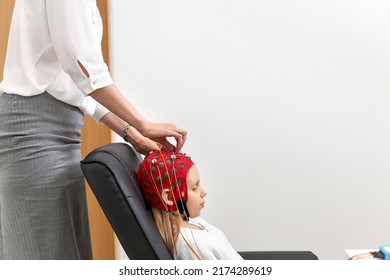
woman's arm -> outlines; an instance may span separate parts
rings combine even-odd
[[[173,124],[169,124],[153,123],[146,120],[125,97],[114,84],[94,91],[89,95],[109,110],[121,120],[117,120],[113,119],[109,121],[111,123],[108,126],[121,135],[121,131],[126,124],[128,123],[144,136],[149,138],[161,144],[170,150],[180,151],[186,139],[187,132],[181,130]],[[176,148],[167,140],[167,137],[174,137],[177,143]],[[106,123],[102,120],[103,123]]]
[[[139,153],[146,155],[155,150],[160,150],[162,145],[161,145],[154,141],[150,139],[145,137],[140,133],[133,127],[129,127],[127,131],[127,136],[125,140],[129,142]],[[113,113],[109,112],[100,119],[100,123],[101,122],[110,128],[116,133],[121,136],[123,136],[123,130],[127,123],[115,115]]]
[[[98,11],[94,1],[68,0],[57,0],[53,1],[45,1],[47,14],[48,29],[54,50],[62,69],[73,81],[85,96],[89,95],[125,122],[130,124],[144,136],[149,138],[164,145],[167,149],[179,151],[185,142],[186,132],[182,131],[172,124],[162,124],[149,122],[143,117],[117,88],[114,84],[107,66],[104,61],[101,50],[101,28]],[[167,141],[167,137],[174,137],[177,143],[176,147]],[[120,126],[119,123],[114,126]]]

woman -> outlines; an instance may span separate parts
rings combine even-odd
[[[80,143],[79,139],[84,113],[107,125],[126,140],[132,143],[139,152],[146,154],[152,150],[166,149],[179,151],[186,140],[186,132],[179,129],[174,124],[160,124],[147,121],[120,92],[113,82],[107,67],[103,60],[101,48],[102,26],[100,15],[94,0],[16,0],[11,25],[3,78],[0,88],[0,259],[92,259],[87,213],[84,180],[79,166],[80,156]],[[167,141],[167,137],[174,137],[177,143],[176,147]]]

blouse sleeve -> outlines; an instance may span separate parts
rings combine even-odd
[[[96,5],[96,0],[46,0],[47,19],[52,43],[60,64],[63,69],[71,78],[85,96],[97,89],[113,84],[108,68],[103,59],[101,48],[102,24],[99,12]],[[83,67],[87,73],[88,74],[84,74]]]
[[[98,122],[100,122],[100,120],[103,116],[109,112],[109,110],[107,109],[91,97],[89,96],[85,96],[87,97],[84,97],[79,107],[86,115],[90,116]]]

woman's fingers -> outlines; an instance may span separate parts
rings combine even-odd
[[[158,142],[162,144],[167,150],[179,152],[185,143],[186,139],[187,132],[183,130],[176,127],[176,125],[170,124],[166,124],[150,123],[150,127],[145,134],[145,136]],[[171,137],[175,138],[176,142],[176,147],[167,140],[167,137]]]
[[[163,138],[158,141],[157,139],[157,142],[161,143],[166,150],[171,151],[175,151],[175,146],[169,142],[166,138]]]
[[[184,130],[180,129],[175,126],[174,125],[173,133],[171,136],[175,138],[176,142],[176,146],[174,149],[175,152],[180,152],[182,148],[183,147],[186,140],[187,132]]]
[[[187,132],[183,130],[179,129],[181,130],[179,131],[180,137],[176,138],[177,145],[176,146],[176,152],[180,152],[186,140]]]
[[[129,127],[128,131],[128,135],[127,139],[138,152],[145,155],[149,154],[152,151],[160,150],[162,145],[144,136],[140,133],[133,127]]]

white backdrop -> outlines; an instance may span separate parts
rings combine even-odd
[[[344,249],[357,248],[376,248],[390,241],[390,44],[390,2],[386,0],[357,1],[353,0],[276,0],[272,1],[252,0],[116,0],[111,2],[111,54],[113,79],[144,116],[153,121],[174,123],[190,132],[184,151],[192,155],[200,170],[203,184],[208,190],[206,206],[202,216],[223,230],[237,250],[311,250],[322,259],[344,259]]]

